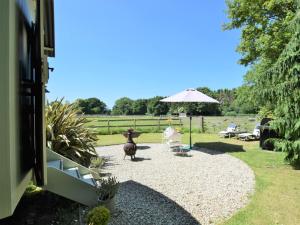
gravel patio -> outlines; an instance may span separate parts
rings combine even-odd
[[[98,154],[107,160],[102,171],[104,173],[115,176],[121,183],[119,191],[116,197],[116,207],[119,212],[114,215],[110,223],[112,225],[125,225],[146,224],[153,225],[166,224],[175,225],[212,224],[230,217],[239,209],[245,206],[248,202],[249,196],[253,193],[255,184],[255,177],[253,171],[245,163],[238,159],[229,155],[218,152],[205,149],[197,149],[190,151],[188,157],[177,156],[163,144],[138,144],[138,148],[135,161],[131,161],[129,156],[124,159],[123,145],[105,146],[96,148]]]

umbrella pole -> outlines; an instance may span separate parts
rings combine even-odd
[[[192,149],[192,140],[191,131],[192,121],[192,117],[190,114],[190,131],[189,129],[190,137],[190,149]]]

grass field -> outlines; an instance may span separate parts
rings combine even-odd
[[[119,134],[125,131],[130,128],[134,128],[137,132],[138,131],[145,133],[153,133],[162,132],[167,126],[171,125],[177,128],[180,128],[184,132],[188,132],[189,128],[189,118],[173,118],[166,117],[161,119],[165,119],[160,121],[160,117],[140,116],[129,116],[115,117],[111,116],[105,117],[96,117],[86,116],[88,121],[87,125],[91,130],[97,134]],[[222,130],[226,129],[226,128],[230,123],[234,123],[238,125],[241,130],[251,132],[253,131],[254,127],[257,122],[253,116],[212,116],[208,117],[203,117],[204,124],[201,117],[193,117],[192,124],[193,132],[198,133],[217,133]]]
[[[220,138],[216,135],[212,134],[203,134],[193,133],[193,141],[196,145],[225,152],[234,156],[242,160],[252,168],[256,177],[256,184],[255,193],[251,198],[249,205],[242,209],[227,221],[220,221],[220,224],[225,225],[274,225],[278,224],[289,225],[300,225],[300,170],[295,170],[284,162],[284,153],[264,151],[260,150],[258,146],[258,142],[244,142],[234,139],[226,139]],[[100,135],[97,145],[103,145],[120,144],[125,142],[125,138],[119,134],[113,135]],[[161,141],[161,133],[148,133],[142,135],[136,140],[138,143],[157,142]],[[183,142],[188,144],[188,134],[184,134],[183,138]]]
[[[118,117],[111,116],[107,117],[87,117],[88,122],[86,125],[94,132],[98,134],[118,134],[123,132],[129,129],[129,128],[133,128],[137,131],[150,133],[153,132],[160,132],[168,126],[182,127],[182,120],[175,118],[167,118],[169,117],[163,118],[158,117],[142,116],[135,117],[133,116],[128,116]]]

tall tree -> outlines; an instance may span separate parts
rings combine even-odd
[[[147,102],[149,102],[145,99],[138,99],[134,101],[132,106],[132,110],[134,115],[145,115],[147,112]]]
[[[160,96],[157,96],[148,100],[147,111],[150,114],[155,115],[153,116],[166,115],[169,111],[169,104],[163,103],[165,102],[160,102],[161,98],[162,99],[164,98]]]
[[[124,97],[117,100],[116,101],[114,107],[113,105],[112,114],[115,115],[132,115],[133,113],[133,102],[135,102],[131,99],[126,97]]]
[[[196,105],[196,112],[193,112],[197,115],[220,115],[221,113],[220,109],[220,105],[219,104],[205,103],[199,103],[194,105]],[[207,87],[198,87],[197,90],[215,99],[219,98],[218,97],[217,93],[213,91]]]
[[[240,104],[236,109],[234,106],[234,102],[236,98],[236,89],[220,89],[216,91],[216,98],[220,103],[220,109],[223,115],[225,115],[230,112],[234,112],[237,113],[239,112]]]
[[[246,84],[244,84],[236,89],[236,97],[232,103],[232,106],[235,110],[236,111],[241,114],[257,114],[259,110],[259,105],[257,101],[257,93],[253,93],[253,87]],[[253,98],[254,97],[251,98],[248,96],[256,96]]]
[[[287,160],[294,164],[300,165],[300,118],[299,120],[300,111],[300,14],[296,12],[300,5],[299,1],[293,0],[255,0],[251,1],[243,0],[231,0],[227,2],[229,8],[228,13],[231,22],[226,25],[225,29],[242,28],[242,36],[238,51],[243,54],[240,63],[244,65],[253,64],[245,79],[250,85],[248,91],[249,95],[249,99],[254,98],[262,106],[273,110],[274,118],[275,119],[272,123],[272,127],[277,130],[281,138],[274,140],[275,145],[275,149],[287,152]]]
[[[295,165],[300,166],[300,87],[300,9],[289,27],[294,31],[293,36],[273,67],[259,75],[258,85],[260,87],[260,93],[265,100],[274,106],[275,119],[271,126],[278,131],[281,139],[275,139],[275,148],[278,150],[287,152],[286,159]]]
[[[287,27],[294,17],[297,8],[296,1],[294,0],[227,0],[228,9],[227,12],[230,22],[224,25],[225,30],[236,29],[241,29],[242,33],[241,42],[236,50],[243,55],[240,61],[241,64],[246,65],[255,63],[263,59],[275,62],[292,36],[292,31]]]
[[[102,101],[97,98],[89,98],[87,99],[77,99],[74,104],[78,109],[80,113],[89,114],[106,114],[108,110],[106,104]]]

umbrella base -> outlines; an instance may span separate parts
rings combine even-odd
[[[177,150],[176,148],[175,155],[185,156],[188,156],[188,152],[191,150],[190,147],[191,146],[180,146]]]

